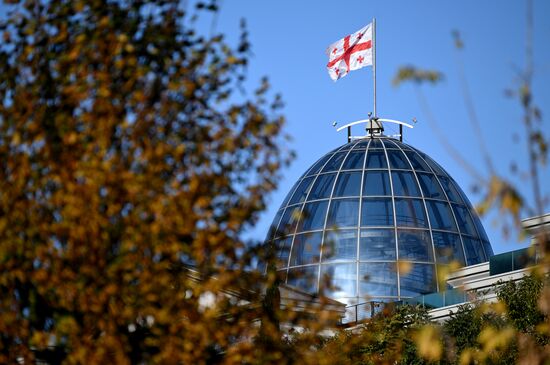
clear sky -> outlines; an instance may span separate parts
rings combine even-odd
[[[481,196],[471,191],[475,181],[456,160],[449,155],[428,124],[425,109],[419,104],[415,89],[410,83],[393,88],[392,80],[400,66],[408,65],[439,70],[446,76],[440,85],[422,87],[434,117],[454,147],[472,164],[484,173],[488,170],[481,157],[479,145],[470,126],[456,62],[462,60],[484,138],[499,173],[524,187],[523,192],[531,197],[530,184],[510,174],[509,164],[514,160],[524,172],[528,165],[524,133],[521,121],[522,111],[517,100],[505,97],[504,91],[519,86],[518,71],[525,66],[526,1],[435,1],[363,1],[227,0],[222,2],[215,28],[229,35],[229,40],[237,38],[239,18],[246,17],[253,53],[249,75],[251,81],[257,81],[263,75],[269,76],[274,90],[282,94],[286,105],[284,111],[288,122],[286,130],[294,139],[288,148],[296,151],[297,157],[286,171],[278,189],[270,198],[270,206],[249,236],[262,240],[276,211],[287,192],[300,175],[322,155],[347,141],[345,132],[336,133],[331,123],[337,120],[340,125],[365,118],[372,109],[372,68],[354,71],[336,83],[330,80],[326,70],[327,57],[324,52],[329,44],[359,29],[377,17],[377,77],[378,113],[380,117],[409,121],[415,116],[418,120],[415,129],[406,131],[405,141],[434,158],[455,178],[474,204],[480,201]],[[534,101],[543,110],[545,136],[550,136],[550,20],[550,1],[536,0],[534,4],[534,64],[535,68]],[[496,253],[518,248],[516,236],[505,239],[496,223],[498,215],[494,214],[482,219]],[[459,31],[466,47],[459,53],[455,50],[451,33],[454,29]],[[541,185],[546,195],[550,190],[550,174],[547,168],[541,176]],[[514,135],[519,135],[520,142],[514,142]],[[360,134],[362,129],[356,127],[354,134]]]

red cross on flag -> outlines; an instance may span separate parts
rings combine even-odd
[[[326,51],[329,57],[327,68],[330,78],[335,81],[345,76],[351,70],[356,70],[366,66],[371,66],[373,62],[372,53],[372,23],[369,23],[368,25],[356,32],[330,45]]]

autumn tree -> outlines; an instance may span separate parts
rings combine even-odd
[[[0,269],[0,363],[31,362],[41,359],[50,363],[203,363],[217,361],[240,363],[254,359],[253,341],[242,340],[255,337],[257,326],[251,325],[261,309],[236,304],[235,298],[223,294],[232,288],[247,288],[258,294],[263,278],[254,271],[244,275],[253,257],[242,238],[243,231],[255,223],[277,181],[279,168],[288,161],[289,154],[280,148],[283,121],[279,98],[271,96],[265,79],[253,94],[242,91],[250,47],[243,27],[239,44],[229,45],[221,34],[205,35],[197,30],[196,16],[216,16],[217,3],[181,3],[177,1],[51,1],[23,0],[4,5],[9,12],[0,20],[3,43],[0,47]]]

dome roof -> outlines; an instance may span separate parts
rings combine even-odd
[[[348,304],[357,310],[357,316],[370,312],[369,301],[394,301],[442,290],[435,265],[445,265],[455,260],[462,265],[473,265],[487,261],[493,252],[483,226],[463,191],[444,169],[427,155],[408,145],[388,137],[355,140],[328,153],[313,164],[291,189],[274,218],[267,240],[276,248],[277,268],[286,282],[311,293],[323,291],[324,295]]]

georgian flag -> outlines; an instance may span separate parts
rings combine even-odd
[[[327,48],[326,52],[329,57],[327,68],[330,78],[335,81],[345,76],[351,70],[356,70],[366,66],[372,66],[372,22],[366,26],[358,31],[332,44]]]

